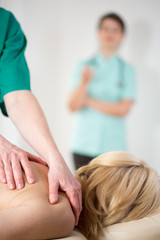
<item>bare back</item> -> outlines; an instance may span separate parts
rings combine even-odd
[[[68,198],[64,192],[59,192],[59,199],[57,204],[51,205],[48,199],[49,194],[48,191],[48,182],[47,177],[48,171],[48,167],[42,165],[34,162],[31,162],[32,167],[35,178],[35,184],[29,184],[26,180],[23,174],[25,185],[24,189],[18,190],[9,190],[7,184],[0,183],[0,230],[1,240],[5,239],[6,240],[12,239],[17,240],[48,239],[51,238],[64,237],[69,235],[74,227],[75,221],[74,215],[71,208]]]

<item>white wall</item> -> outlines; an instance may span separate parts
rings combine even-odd
[[[134,154],[146,160],[160,171],[160,112],[158,107],[160,107],[160,71],[159,66],[160,44],[160,32],[159,27],[160,17],[159,13],[160,5],[160,1],[156,0],[133,0],[111,0],[31,0],[0,0],[1,6],[12,11],[20,22],[28,40],[28,45],[26,55],[31,74],[32,89],[39,101],[45,113],[49,123],[50,128],[57,143],[70,168],[73,169],[68,148],[68,143],[72,122],[71,115],[67,109],[66,103],[68,94],[68,85],[71,74],[76,61],[87,57],[93,54],[97,49],[96,24],[99,17],[103,14],[109,11],[114,11],[123,16],[126,20],[128,29],[126,38],[120,50],[120,54],[128,61],[134,65],[137,71],[137,100],[132,111],[127,119],[129,151]],[[21,138],[12,124],[4,117],[0,115],[0,132],[10,140],[19,146],[33,152]]]

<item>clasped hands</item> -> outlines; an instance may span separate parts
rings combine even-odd
[[[90,67],[86,67],[82,73],[81,80],[81,81],[78,87],[71,95],[69,103],[69,107],[71,110],[72,111],[76,111],[81,109],[86,106],[87,106],[88,95],[87,94],[87,89],[88,85],[92,78],[93,74],[92,69],[91,71]]]

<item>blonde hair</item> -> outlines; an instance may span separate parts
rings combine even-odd
[[[82,193],[83,209],[80,216],[78,228],[85,235],[88,240],[96,240],[98,235],[103,233],[103,228],[116,223],[125,222],[142,218],[146,216],[151,215],[160,210],[160,183],[156,171],[148,166],[145,162],[126,152],[108,152],[110,153],[103,154],[94,159],[87,165],[78,169],[76,175],[76,177],[82,185]]]

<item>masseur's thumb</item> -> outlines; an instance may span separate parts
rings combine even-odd
[[[57,203],[58,199],[58,194],[59,182],[58,182],[54,179],[52,178],[54,177],[48,176],[49,186],[49,200],[51,204],[53,204]]]

